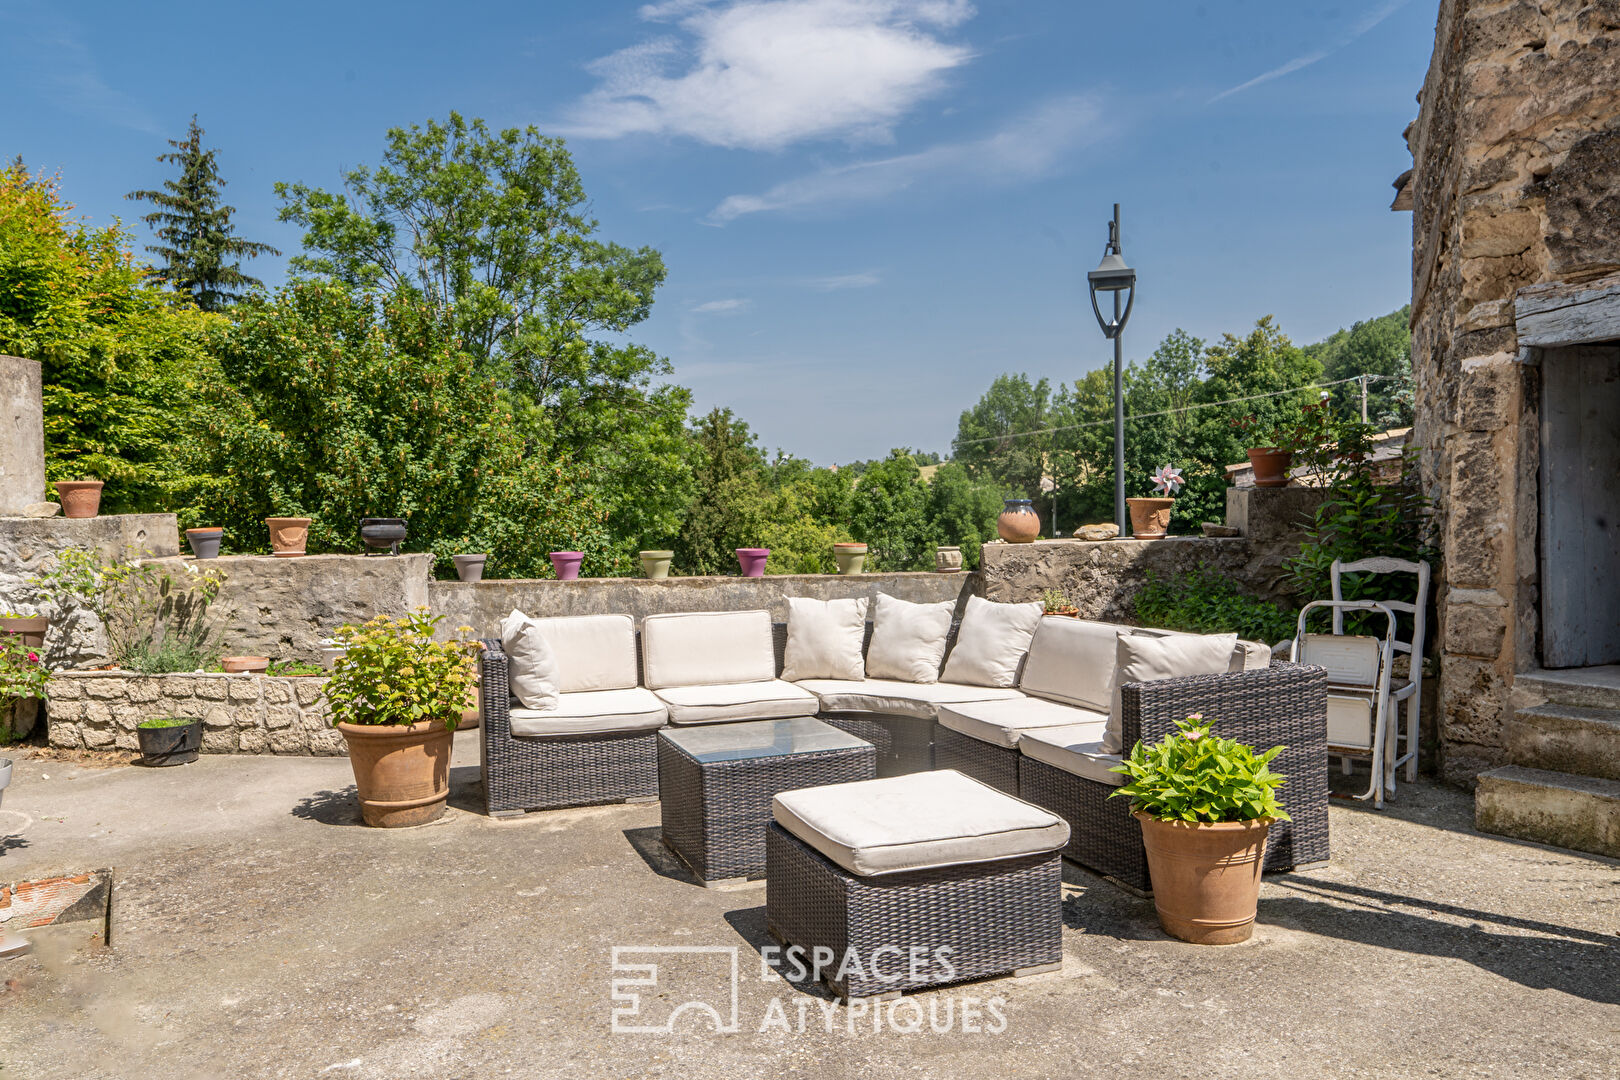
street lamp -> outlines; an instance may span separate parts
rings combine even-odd
[[[1134,303],[1136,272],[1123,259],[1120,240],[1120,204],[1114,204],[1107,245],[1099,267],[1088,274],[1089,291],[1094,312],[1105,338],[1114,342],[1114,449],[1116,522],[1121,538],[1126,534],[1124,459],[1123,358],[1121,337]],[[1098,302],[1098,292],[1112,293],[1113,313],[1111,321],[1104,316]]]

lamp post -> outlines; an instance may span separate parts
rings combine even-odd
[[[1114,447],[1116,523],[1121,537],[1126,536],[1126,514],[1124,468],[1124,432],[1122,332],[1129,318],[1133,304],[1136,273],[1123,259],[1120,238],[1120,204],[1113,205],[1113,218],[1109,225],[1109,236],[1103,257],[1097,269],[1088,274],[1089,290],[1094,313],[1105,337],[1114,342]],[[1105,317],[1098,303],[1099,291],[1112,294],[1113,312],[1112,321]]]

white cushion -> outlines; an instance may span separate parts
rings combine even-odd
[[[1106,753],[1118,755],[1123,749],[1120,687],[1127,684],[1148,682],[1192,675],[1229,673],[1237,639],[1236,634],[1200,635],[1180,634],[1160,637],[1134,634],[1120,634],[1118,639],[1114,694],[1103,748]]]
[[[560,692],[559,664],[537,621],[515,609],[501,622],[500,631],[503,651],[508,659],[508,685],[510,693],[525,707],[533,709],[547,709],[555,707]]]
[[[671,721],[676,724],[710,723],[754,719],[765,719],[815,715],[819,703],[816,695],[780,679],[746,683],[664,687],[655,691],[658,698],[668,707]]]
[[[871,876],[1005,859],[1058,850],[1068,841],[1068,825],[1048,811],[1006,794],[951,769],[788,791],[774,796],[773,817],[781,827],[853,875]]]
[[[1042,617],[1043,605],[1039,602],[1016,604],[995,603],[976,596],[970,596],[955,643],[947,660],[941,678],[950,682],[997,687],[1012,687],[1017,684],[1020,665],[1029,648],[1033,634]]]
[[[1229,671],[1234,672],[1249,670],[1264,670],[1269,669],[1273,653],[1270,647],[1262,643],[1238,639]]]
[[[563,694],[604,690],[635,688],[638,684],[634,623],[630,616],[621,614],[549,617],[532,619],[556,658],[559,690]]]
[[[1022,696],[1017,690],[970,686],[938,682],[922,684],[885,679],[869,678],[865,680],[804,680],[797,685],[819,697],[821,712],[871,713],[933,719],[939,705],[947,703],[1014,699]]]
[[[880,593],[875,596],[872,639],[867,649],[865,669],[867,678],[883,678],[915,683],[932,683],[938,681],[941,661],[944,657],[954,606],[951,601],[929,604],[913,603]]]
[[[822,601],[810,598],[788,597],[786,601],[788,609],[786,650],[782,678],[791,681],[808,678],[859,680],[865,678],[865,665],[862,651],[868,602],[866,597]]]
[[[1111,708],[1118,635],[1129,628],[1112,624],[1051,615],[1041,619],[1032,639],[1019,686],[1025,693],[1104,712]]]
[[[638,688],[562,693],[555,707],[542,710],[513,708],[510,713],[510,729],[513,736],[543,736],[611,733],[654,729],[664,726],[668,716],[668,708],[650,691]]]
[[[1080,777],[1115,787],[1122,786],[1128,781],[1126,775],[1108,771],[1122,760],[1120,756],[1104,751],[1101,740],[1102,726],[1092,723],[1034,729],[1024,732],[1018,741],[1018,749],[1024,755]]]
[[[642,623],[644,685],[650,689],[768,681],[777,677],[770,614],[764,610],[732,612],[669,613],[647,616]]]
[[[1101,740],[1108,713],[1084,709],[1035,697],[1025,697],[1020,699],[944,705],[939,707],[937,719],[941,725],[985,743],[1006,748],[1016,748],[1022,731],[1037,728],[1091,724],[1097,727],[1097,739]]]

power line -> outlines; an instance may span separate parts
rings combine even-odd
[[[1127,423],[1139,419],[1183,413],[1198,409],[1245,402],[1298,393],[1303,390],[1321,389],[1366,379],[1370,381],[1394,377],[1388,375],[1368,374],[1355,376],[1326,383],[1306,385],[1283,390],[1212,402],[1206,402],[1178,408],[1135,414],[1125,417]],[[999,435],[966,440],[953,440],[953,446],[961,446],[1071,430],[1107,425],[1114,421],[1107,419]]]

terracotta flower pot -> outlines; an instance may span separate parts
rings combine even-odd
[[[305,555],[309,527],[313,520],[307,517],[287,518],[273,517],[265,519],[269,530],[273,553],[276,557],[291,557]]]
[[[583,557],[583,553],[575,551],[558,551],[550,553],[550,559],[553,565],[557,580],[574,580],[578,579]]]
[[[1040,534],[1040,520],[1033,508],[1033,500],[1021,499],[1006,499],[1004,503],[1004,508],[997,520],[997,531],[1001,539],[1008,543],[1024,543],[1033,542]]]
[[[1165,822],[1141,811],[1135,812],[1141,826],[1156,908],[1163,929],[1172,936],[1197,944],[1234,944],[1250,939],[1256,915],[1263,859],[1270,819],[1220,823]]]
[[[639,552],[639,559],[642,572],[646,579],[668,579],[674,552],[670,550],[645,550]]]
[[[956,573],[962,570],[963,558],[960,546],[942,545],[936,548],[936,572],[945,573]]]
[[[1072,606],[1068,607],[1047,610],[1043,613],[1047,616],[1079,618],[1080,613],[1078,607]]]
[[[1283,487],[1289,483],[1288,471],[1291,465],[1292,452],[1271,448],[1249,448],[1246,452],[1254,474],[1255,485],[1261,487]]]
[[[12,634],[20,636],[22,645],[32,648],[42,648],[49,625],[49,617],[39,616],[0,618],[0,633]]]
[[[757,578],[764,575],[770,552],[768,548],[738,548],[735,552],[743,576]]]
[[[186,539],[196,559],[201,560],[217,558],[222,541],[223,529],[218,527],[203,527],[186,530]]]
[[[84,519],[98,516],[100,498],[104,484],[100,481],[57,481],[55,485],[65,518]]]
[[[336,725],[345,738],[363,818],[367,825],[389,828],[417,825],[432,821],[443,815],[449,790],[449,772],[453,732],[436,720],[409,725],[353,725],[341,722]]]
[[[243,655],[222,657],[221,666],[225,673],[263,673],[267,671],[270,659],[260,656]]]
[[[863,572],[865,559],[868,553],[868,545],[864,543],[834,543],[833,548],[834,555],[838,568],[838,575],[858,575]]]
[[[465,582],[476,582],[481,581],[488,558],[488,554],[459,554],[452,556],[459,580]]]
[[[1137,539],[1161,539],[1166,536],[1175,499],[1159,497],[1127,498],[1133,537]]]

